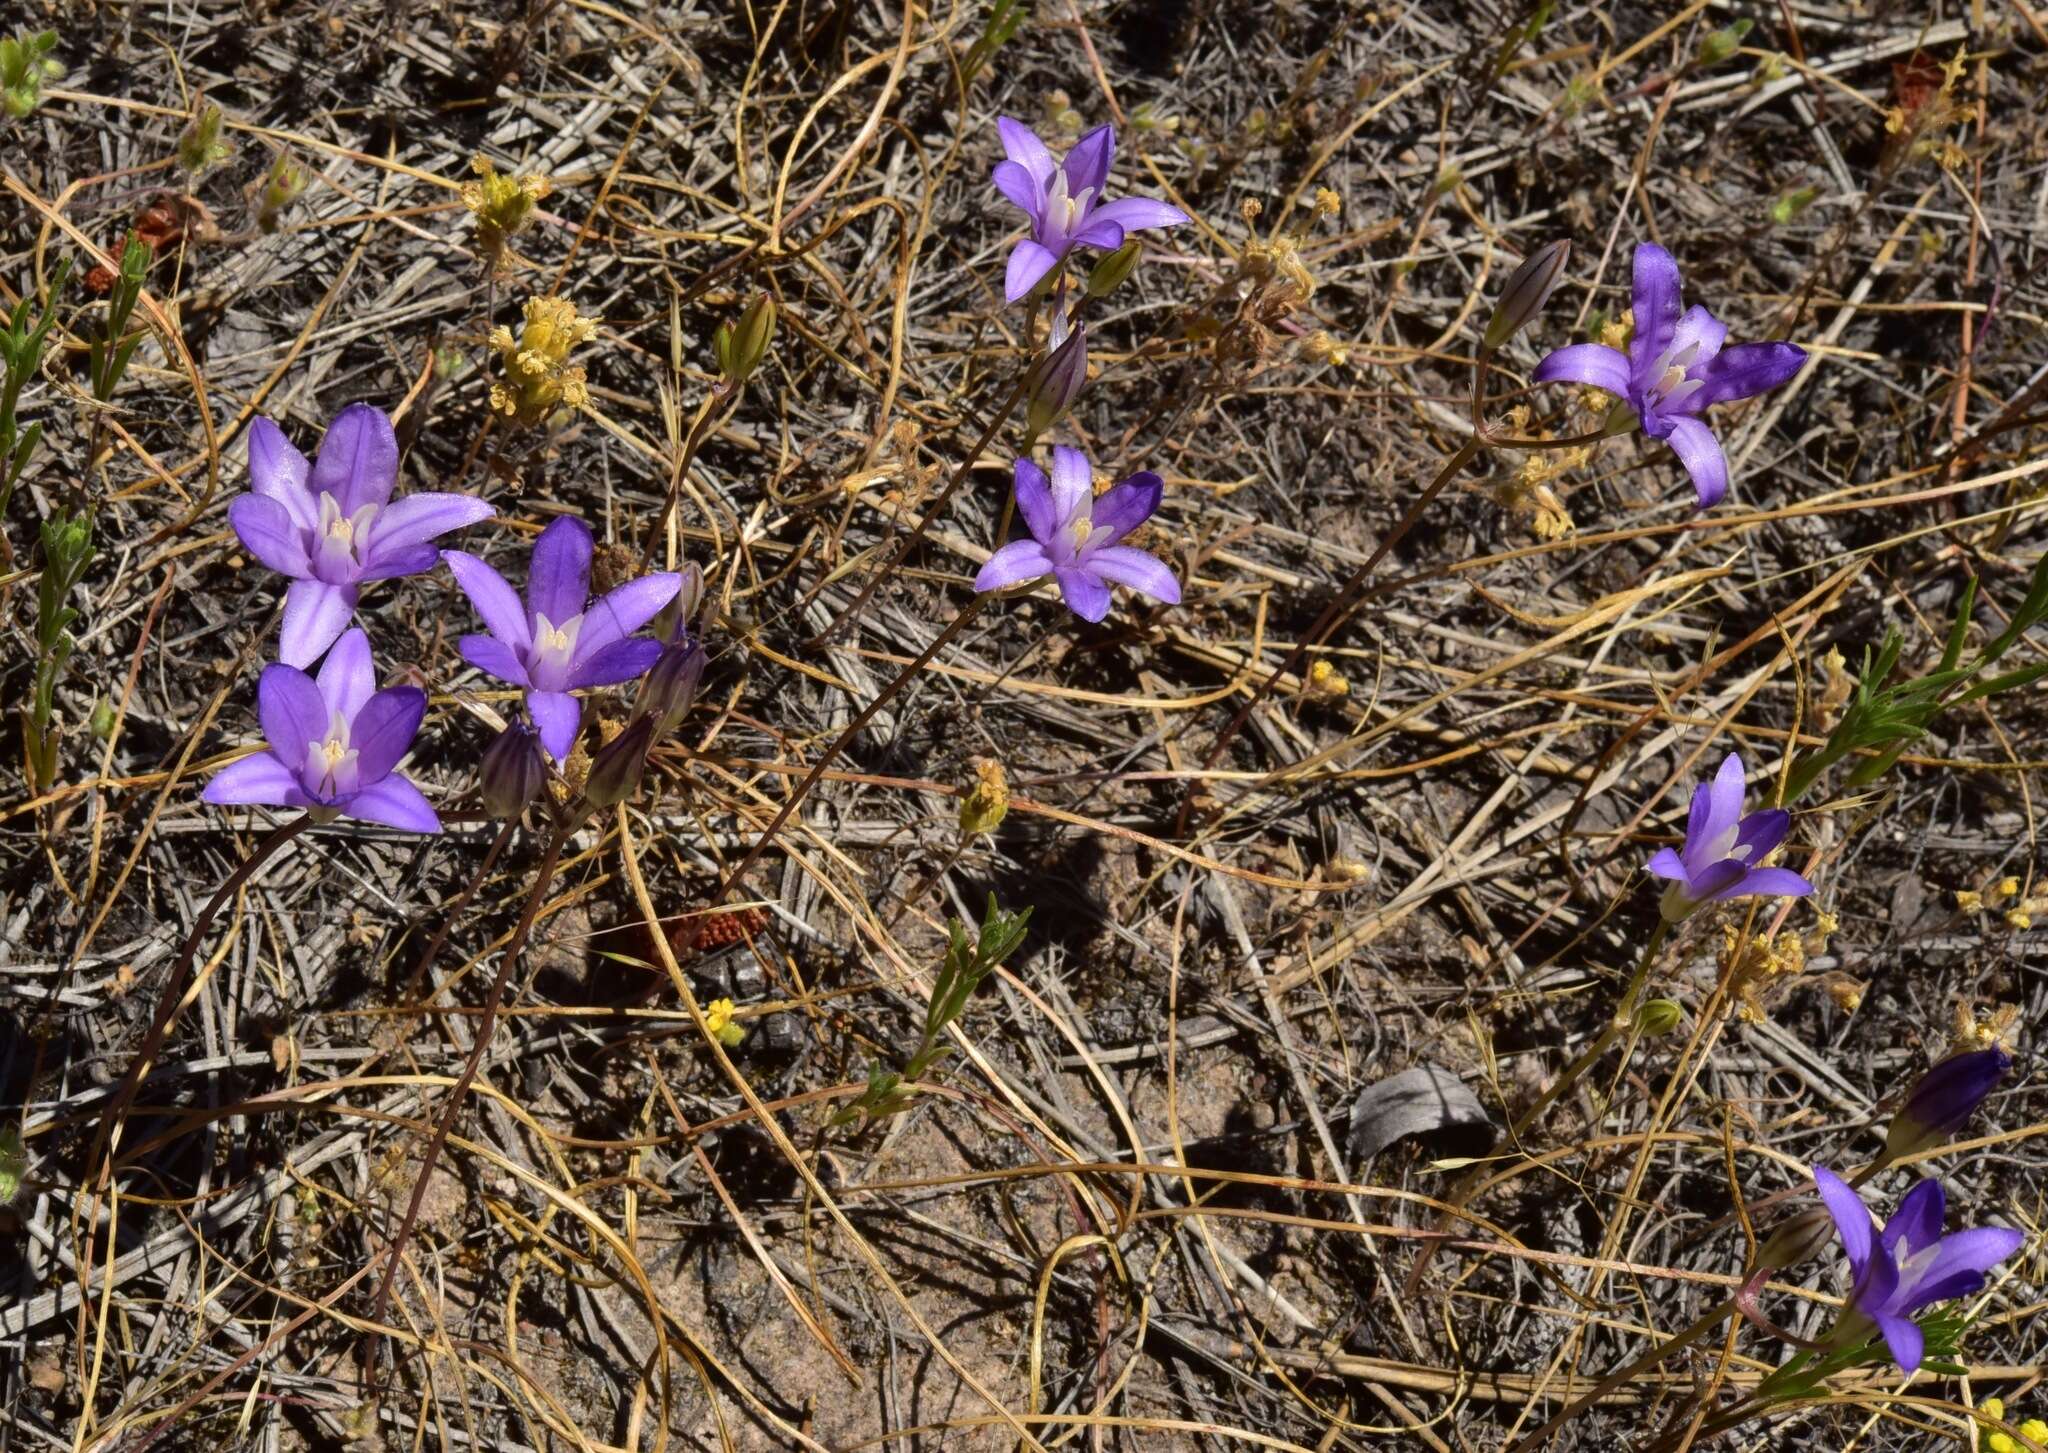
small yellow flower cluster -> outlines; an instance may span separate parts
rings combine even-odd
[[[2022,887],[2018,878],[2007,876],[1983,890],[1958,890],[1955,895],[1956,906],[1961,912],[1978,913],[2009,903],[2001,913],[2007,926],[2017,931],[2029,930],[2034,924],[2036,915],[2048,912],[2048,896],[2022,896]]]
[[[1834,915],[1822,912],[1813,931],[1805,935],[1789,930],[1745,940],[1739,929],[1732,925],[1724,927],[1724,944],[1719,963],[1738,1017],[1745,1022],[1761,1024],[1767,1017],[1763,1000],[1777,985],[1803,973],[1809,957],[1825,953],[1828,939],[1840,924]]]
[[[1950,1045],[1950,1053],[1962,1053],[1997,1048],[2011,1054],[2013,1047],[2013,1032],[2019,1021],[2022,1012],[2017,1004],[2001,1004],[1986,1013],[1980,1013],[1970,1005],[1959,1000],[1955,1007]]]
[[[1512,514],[1529,517],[1530,530],[1541,540],[1554,540],[1570,534],[1576,525],[1550,483],[1587,463],[1593,454],[1589,445],[1569,449],[1531,451],[1511,476],[1494,486],[1495,501]],[[1531,435],[1531,413],[1527,405],[1516,405],[1508,411],[1506,420],[1514,437],[1547,439],[1553,437],[1548,430]]]
[[[1349,348],[1324,330],[1317,330],[1304,339],[1301,346],[1303,354],[1311,361],[1317,363],[1328,363],[1341,368],[1348,362]]]
[[[969,835],[993,832],[1004,819],[1010,801],[1005,773],[1000,763],[993,759],[985,759],[976,764],[976,785],[962,797],[958,820],[961,832]]]
[[[474,215],[478,250],[493,271],[502,265],[506,243],[530,224],[534,204],[551,193],[551,183],[544,177],[533,175],[516,176],[498,173],[489,159],[480,153],[472,158],[472,169],[482,180],[462,185],[460,196],[466,208]]]
[[[2009,1434],[2000,1430],[1992,1429],[1985,1432],[1981,1446],[1988,1453],[2025,1453],[2022,1445]],[[2035,1446],[2048,1447],[2048,1422],[2035,1417],[2018,1424],[2020,1433]],[[1977,1409],[1990,1418],[2005,1421],[2006,1411],[2002,1399],[1995,1397],[1984,1398]]]
[[[745,1028],[734,1021],[735,1005],[729,998],[719,998],[705,1006],[704,1013],[707,1028],[720,1043],[727,1048],[736,1047],[745,1037]]]
[[[1326,659],[1318,658],[1310,667],[1304,686],[1304,694],[1329,699],[1342,697],[1348,694],[1350,687],[1348,680]]]
[[[579,316],[573,303],[561,298],[534,298],[525,305],[523,326],[517,338],[508,327],[500,326],[491,334],[490,345],[500,356],[504,369],[504,381],[493,385],[490,396],[491,408],[526,426],[541,424],[559,408],[575,409],[588,401],[585,370],[568,362],[571,349],[596,337],[596,320]]]

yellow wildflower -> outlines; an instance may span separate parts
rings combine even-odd
[[[1317,659],[1310,667],[1305,687],[1308,694],[1329,698],[1335,698],[1347,695],[1350,689],[1348,680],[1326,659]]]
[[[543,422],[559,408],[575,409],[588,402],[585,369],[567,362],[572,348],[596,337],[596,320],[579,316],[573,303],[561,298],[531,298],[525,305],[523,326],[517,337],[504,325],[494,330],[489,341],[502,360],[505,378],[491,388],[491,409],[511,417],[517,424],[532,426]]]
[[[977,784],[962,797],[959,813],[959,828],[965,834],[992,833],[1000,824],[1006,815],[1009,798],[1006,777],[1000,762],[986,758],[976,766]]]
[[[461,200],[475,218],[477,248],[493,271],[502,265],[507,240],[529,226],[534,205],[550,193],[551,185],[547,178],[535,175],[516,176],[498,173],[488,158],[480,153],[472,158],[472,169],[482,180],[465,184],[461,189]]]
[[[706,1026],[715,1038],[726,1048],[736,1047],[745,1037],[745,1029],[734,1021],[735,1006],[729,998],[719,998],[705,1006],[704,1014]]]

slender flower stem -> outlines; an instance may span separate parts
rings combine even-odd
[[[650,563],[653,553],[678,505],[685,476],[711,427],[719,405],[727,396],[714,389],[702,401],[682,446],[679,458],[672,468],[672,479],[663,508],[647,529],[640,555],[640,568],[644,571]],[[729,397],[737,397],[741,390],[734,388]]]
[[[1651,967],[1668,933],[1669,924],[1660,918],[1641,955],[1614,1015],[1595,1040],[1513,1124],[1510,1135],[1518,1139],[1552,1103],[1569,1090],[1600,1058],[1621,1034],[1630,1028]]]
[[[313,814],[306,813],[273,829],[229,875],[199,912],[172,965],[145,1040],[115,1093],[108,1112],[100,1119],[88,1164],[100,1162],[100,1185],[111,1181],[114,1150],[129,1106],[168,1037],[185,993],[196,953],[218,913],[271,857],[314,824]]]
[[[1731,1298],[1706,1312],[1690,1325],[1619,1370],[1608,1375],[1587,1392],[1571,1402],[1541,1427],[1512,1446],[1506,1453],[1530,1453],[1566,1423],[1635,1377],[1654,1368],[1705,1336],[1737,1310],[1736,1300]]]
[[[950,623],[850,723],[819,758],[745,856],[717,888],[710,900],[712,906],[719,905],[735,889],[781,828],[829,766],[881,708],[895,697],[916,673],[920,671],[976,617],[991,595],[980,593],[963,606]]]
[[[520,960],[576,818],[565,814],[557,818],[546,853],[526,898],[519,923],[502,956],[498,973],[474,1029],[474,1044],[420,1160],[406,1211],[392,1240],[368,1319],[374,1325],[382,1322],[405,1246],[417,1221],[429,1183],[467,1091],[472,1084],[494,1033],[496,1018],[511,976]],[[374,1365],[377,1334],[373,1332],[364,1360],[366,1367]]]
[[[1309,651],[1325,642],[1367,597],[1358,593],[1383,559],[1402,540],[1442,490],[1489,442],[1477,431],[1468,437],[1365,561],[1342,586],[1310,630],[1228,723],[1203,761],[1203,772],[1214,766],[1254,710],[1269,696],[1282,677],[1296,669]],[[1196,785],[1191,782],[1176,822],[1176,836],[1186,836]]]

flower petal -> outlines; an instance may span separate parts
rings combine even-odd
[[[443,550],[441,556],[488,630],[515,651],[523,654],[530,647],[532,639],[524,605],[501,574],[478,557],[459,550]]]
[[[1106,545],[1115,545],[1156,512],[1163,496],[1163,480],[1153,471],[1139,471],[1125,478],[1094,501],[1091,517],[1096,528],[1111,531],[1104,541]]]
[[[406,777],[394,773],[360,790],[341,805],[342,815],[405,831],[432,834],[441,832],[441,824],[437,814],[417,788]]]
[[[1068,180],[1069,195],[1078,197],[1083,190],[1093,190],[1099,198],[1114,160],[1116,140],[1113,126],[1105,124],[1090,131],[1079,139],[1066,156],[1062,164]]]
[[[386,506],[374,518],[367,542],[360,552],[367,566],[373,568],[377,559],[392,552],[422,545],[441,535],[493,517],[494,507],[474,496],[450,492],[426,492],[407,496]]]
[[[1730,859],[1710,863],[1691,874],[1684,891],[1685,896],[1695,904],[1723,897],[1744,896],[1742,886],[1750,872],[1743,863]]]
[[[1053,451],[1050,486],[1057,531],[1064,532],[1089,511],[1093,501],[1093,475],[1088,459],[1082,451],[1066,446],[1056,446]]]
[[[1681,857],[1673,848],[1665,847],[1654,854],[1645,866],[1647,872],[1659,878],[1683,882],[1690,877]]]
[[[355,585],[334,585],[314,579],[295,580],[286,593],[278,649],[279,660],[284,664],[304,669],[317,661],[346,626],[359,597]]]
[[[1095,218],[1090,220],[1074,233],[1071,240],[1073,244],[1086,246],[1104,251],[1113,251],[1122,246],[1125,239],[1124,229],[1113,220]]]
[[[303,671],[285,664],[267,665],[259,676],[257,691],[258,720],[273,752],[294,770],[305,761],[309,745],[325,739],[330,723],[330,710],[317,683]]]
[[[1729,481],[1727,461],[1717,439],[1709,426],[1697,417],[1681,415],[1669,418],[1668,443],[1690,475],[1698,496],[1698,509],[1710,509],[1726,495]]]
[[[1639,243],[1633,255],[1632,302],[1634,333],[1630,343],[1630,355],[1636,369],[1647,370],[1665,354],[1671,343],[1682,308],[1680,273],[1674,258],[1657,243]]]
[[[256,494],[274,501],[283,507],[302,530],[312,530],[317,523],[318,509],[307,484],[310,466],[304,455],[292,445],[281,429],[267,418],[257,417],[251,421],[248,433],[248,458],[251,487]]]
[[[1024,239],[1013,248],[1007,264],[1005,291],[1006,301],[1015,303],[1029,296],[1058,264],[1059,257],[1034,241]]]
[[[240,496],[229,505],[228,519],[240,543],[261,563],[280,574],[296,578],[308,577],[312,568],[304,545],[304,532],[284,504],[272,498],[253,493]]]
[[[1042,225],[1045,201],[1043,187],[1026,168],[1017,162],[1007,160],[996,165],[992,173],[992,181],[996,188],[1006,199],[1023,210],[1030,219],[1035,229]]]
[[[1960,1231],[1942,1239],[1934,1256],[1918,1269],[1917,1285],[1902,1288],[1896,1300],[1897,1310],[1909,1314],[1940,1301],[1971,1294],[1982,1286],[1986,1273],[2019,1250],[2025,1241],[2025,1234],[2016,1229],[2004,1227],[1981,1227]]]
[[[271,751],[263,751],[244,757],[224,767],[209,780],[201,794],[202,800],[215,805],[243,805],[256,804],[299,807],[312,806],[312,800],[304,791],[296,774]]]
[[[1628,357],[1618,350],[1592,342],[1565,346],[1550,352],[1538,365],[1531,376],[1533,383],[1567,381],[1591,386],[1623,398],[1630,395],[1632,372]]]
[[[1162,200],[1141,196],[1128,196],[1095,206],[1089,214],[1090,225],[1106,221],[1114,223],[1126,234],[1140,230],[1178,226],[1188,222],[1188,215],[1181,209]]]
[[[1741,820],[1735,840],[1735,855],[1753,864],[1766,857],[1782,843],[1789,830],[1790,813],[1783,809],[1764,809],[1750,814]]]
[[[1686,367],[1688,374],[1712,360],[1721,350],[1727,334],[1727,327],[1702,305],[1696,305],[1683,313],[1674,329],[1671,347],[1675,352],[1682,352],[1689,347],[1694,351]]]
[[[366,635],[362,628],[354,628],[342,635],[329,653],[317,677],[317,683],[328,711],[340,713],[345,722],[352,722],[376,689],[376,679]],[[324,738],[327,723],[323,719],[320,737]]]
[[[1719,766],[1712,782],[1706,785],[1705,814],[1701,822],[1701,799],[1696,795],[1688,828],[1687,860],[1696,871],[1726,856],[1742,821],[1747,770],[1738,752],[1729,752]],[[1695,852],[1701,853],[1703,860],[1695,860]]]
[[[342,515],[351,517],[365,504],[383,505],[389,500],[397,481],[399,453],[393,425],[386,413],[364,402],[349,405],[336,416],[322,440],[309,479],[313,491],[333,494]]]
[[[1050,541],[1062,526],[1046,474],[1031,460],[1020,457],[1013,462],[1013,489],[1019,512],[1032,536],[1039,542]]]
[[[380,580],[422,574],[432,570],[439,561],[439,553],[432,544],[424,542],[416,545],[383,550],[360,567],[356,577],[357,581]]]
[[[483,634],[466,634],[458,642],[458,651],[467,663],[488,675],[515,685],[530,686],[530,678],[519,654],[497,637]]]
[[[578,687],[606,686],[633,680],[645,674],[660,656],[664,648],[661,642],[644,637],[614,640],[586,656],[579,650],[579,661],[574,669],[573,682]]]
[[[589,578],[594,545],[592,531],[581,519],[562,515],[542,530],[532,549],[525,602],[530,616],[544,616],[556,627],[584,612],[589,596]]]
[[[1874,1238],[1872,1222],[1867,1209],[1855,1191],[1827,1167],[1814,1165],[1812,1171],[1820,1197],[1836,1226],[1853,1272],[1860,1278],[1872,1255]]]
[[[1814,891],[1813,884],[1796,872],[1778,866],[1745,870],[1735,883],[1703,896],[1721,899],[1729,899],[1754,896],[1805,897]]]
[[[1946,1206],[1945,1190],[1939,1180],[1929,1178],[1918,1181],[1901,1200],[1884,1226],[1880,1241],[1886,1250],[1897,1258],[1934,1245],[1940,1241]],[[1906,1244],[1902,1254],[1902,1241]]]
[[[1073,566],[1055,568],[1054,574],[1063,598],[1070,609],[1082,619],[1093,623],[1100,622],[1107,614],[1110,603],[1110,592],[1106,583],[1088,570]]]
[[[1746,343],[1722,350],[1697,374],[1702,385],[1687,402],[1694,411],[1718,403],[1751,397],[1775,388],[1790,380],[1806,364],[1806,350],[1786,342]]]
[[[575,697],[563,692],[529,691],[524,700],[539,732],[543,746],[557,762],[565,761],[573,750],[580,725],[581,705]]]
[[[641,628],[673,600],[681,587],[681,575],[673,572],[659,572],[622,584],[591,605],[586,614],[569,667],[578,684],[597,684],[580,680],[583,665],[598,653]]]
[[[1129,546],[1103,546],[1092,550],[1076,563],[1076,568],[1091,572],[1104,579],[1127,587],[1164,604],[1178,604],[1181,598],[1180,584],[1170,568],[1150,554]]]
[[[1043,547],[1034,539],[1013,541],[994,552],[975,577],[974,590],[986,593],[1052,574],[1054,567]]]
[[[372,784],[386,777],[413,745],[427,706],[427,694],[417,687],[393,687],[373,694],[352,719],[349,744],[358,752],[359,781]]]
[[[1905,1317],[1893,1316],[1881,1316],[1875,1319],[1895,1362],[1902,1371],[1909,1374],[1917,1370],[1924,1354],[1924,1335],[1919,1327]]]
[[[1032,129],[1024,123],[1007,116],[999,116],[996,123],[998,134],[1008,159],[1021,167],[1043,187],[1052,177],[1056,169],[1056,164],[1044,144]]]

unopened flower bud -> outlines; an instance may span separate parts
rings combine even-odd
[[[1948,1140],[1965,1125],[2009,1069],[2012,1060],[2002,1049],[1995,1047],[1950,1056],[1930,1068],[1914,1086],[1893,1119],[1881,1159],[1886,1165],[1901,1157]]]
[[[1062,318],[1056,314],[1047,351],[1034,365],[1027,378],[1028,403],[1026,428],[1028,440],[1035,440],[1067,413],[1087,382],[1086,323],[1067,329]]]
[[[714,336],[714,350],[722,380],[729,387],[738,387],[748,380],[764,359],[776,328],[777,308],[771,296],[763,292],[750,304],[736,324],[729,322],[720,325]]]
[[[631,724],[599,749],[593,758],[584,787],[584,796],[593,808],[608,808],[628,799],[638,790],[644,770],[646,754],[653,739],[654,719],[644,716]]]
[[[176,154],[178,163],[184,170],[196,176],[232,155],[233,148],[220,139],[225,115],[219,105],[202,100],[178,138]]]
[[[1817,1207],[1799,1213],[1779,1224],[1756,1252],[1756,1266],[1782,1270],[1793,1268],[1803,1264],[1834,1242],[1835,1234],[1833,1222],[1826,1210]]]
[[[1675,1001],[1667,998],[1657,998],[1644,1003],[1636,1010],[1635,1027],[1644,1036],[1659,1037],[1669,1034],[1677,1028],[1683,1017],[1683,1007]]]
[[[1123,283],[1133,272],[1141,256],[1142,244],[1133,237],[1099,260],[1089,272],[1085,290],[1088,298],[1099,299],[1107,296]]]
[[[485,750],[480,766],[480,789],[485,810],[494,818],[509,820],[518,816],[546,782],[547,768],[537,731],[522,723],[517,723],[503,730]]]
[[[1570,242],[1560,238],[1529,254],[1510,276],[1486,330],[1482,343],[1482,352],[1490,354],[1502,347],[1542,310],[1562,277],[1570,255]]]
[[[636,701],[636,713],[653,719],[653,740],[665,738],[690,710],[700,687],[707,661],[707,654],[700,639],[686,624],[679,624],[676,632],[648,672]]]

